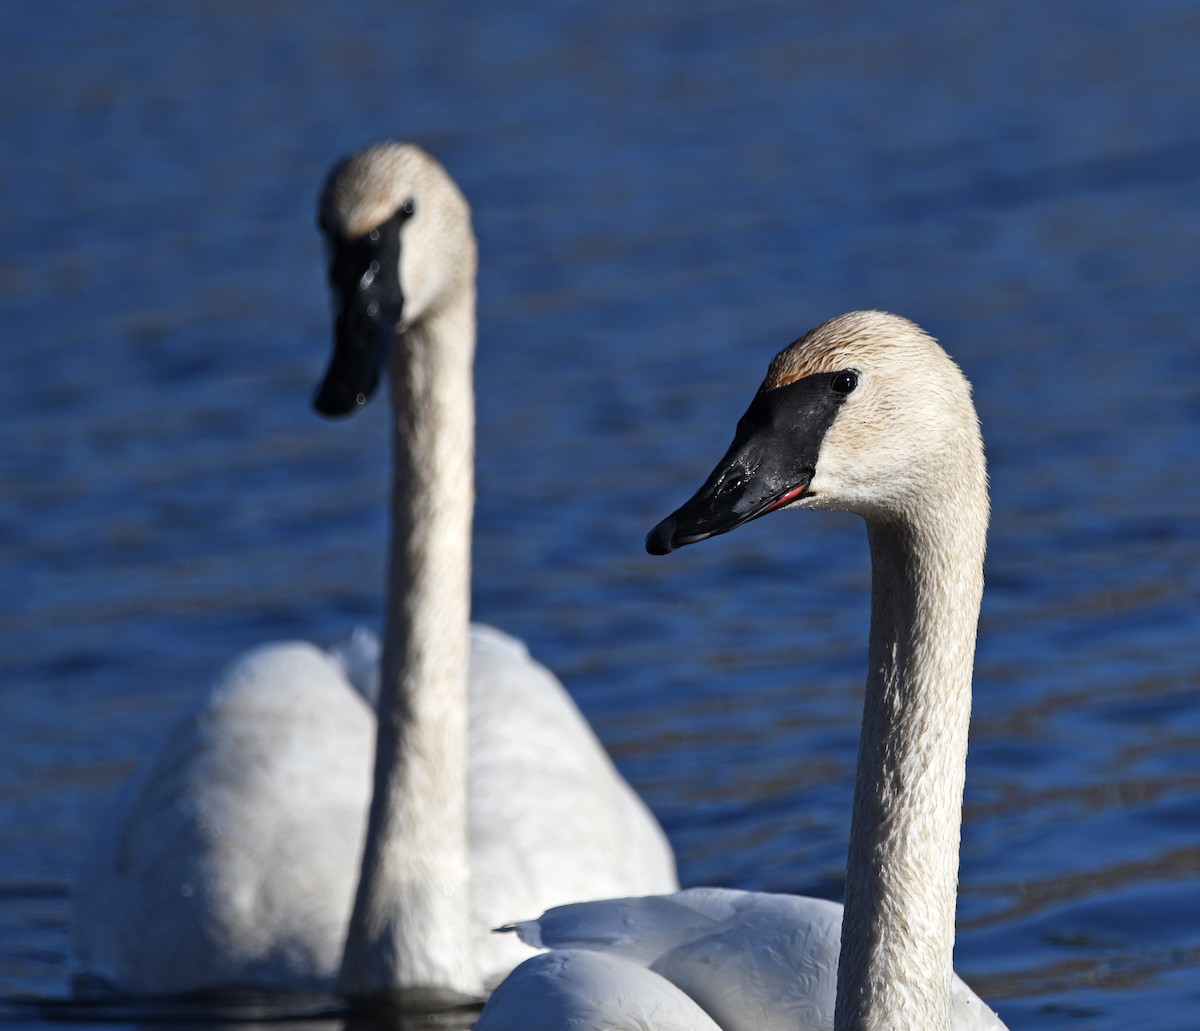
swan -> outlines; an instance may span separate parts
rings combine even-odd
[[[1004,1029],[998,1017],[953,973],[954,912],[972,674],[989,507],[983,445],[968,381],[941,347],[915,324],[890,313],[868,311],[845,314],[815,328],[777,355],[718,466],[693,497],[649,533],[646,549],[656,556],[722,533],[781,508],[848,510],[865,518],[872,561],[872,608],[868,672],[846,876],[845,905],[787,895],[698,888],[666,896],[580,902],[507,927],[531,945],[552,950],[526,961],[492,994],[476,1031],[635,1028],[739,1031]]]
[[[168,994],[238,987],[329,992],[413,1006],[478,999],[532,949],[490,933],[516,906],[529,912],[578,899],[676,890],[673,853],[655,819],[618,772],[560,683],[514,639],[492,628],[469,625],[469,554],[473,500],[475,295],[476,248],[467,202],[442,167],[417,146],[389,141],[357,153],[333,167],[319,201],[335,307],[334,352],[313,404],[324,415],[348,414],[364,404],[387,372],[394,414],[390,552],[381,661],[367,638],[330,652],[300,641],[269,645],[245,655],[191,704],[126,786],[85,857],[75,893],[72,936],[79,981],[100,980],[127,994]]]

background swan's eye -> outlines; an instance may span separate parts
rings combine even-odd
[[[856,373],[850,370],[846,370],[834,374],[830,383],[831,389],[836,393],[843,396],[847,395],[855,389],[858,384],[858,377]]]

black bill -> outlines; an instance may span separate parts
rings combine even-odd
[[[335,306],[334,347],[330,362],[313,399],[313,407],[324,416],[344,416],[367,402],[379,385],[403,312],[403,297],[399,277],[400,227],[412,212],[402,207],[394,216],[362,236],[349,239],[328,233],[331,248],[329,276]]]
[[[760,390],[738,424],[733,443],[701,488],[682,506],[656,526],[646,537],[646,550],[652,555],[661,555],[730,530],[808,495],[823,438],[845,398],[830,388],[834,374],[819,373],[775,389]]]

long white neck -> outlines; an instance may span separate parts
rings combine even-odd
[[[982,575],[988,508],[982,458],[943,498],[924,498],[921,511],[897,522],[867,521],[872,561],[872,611],[868,675],[851,831],[835,1020],[835,1031],[944,1031],[948,1029],[960,830],[976,630],[983,583]]]
[[[474,413],[472,370],[475,331],[473,286],[397,338],[391,364],[394,469],[388,591],[380,689],[374,789],[360,879],[338,987],[347,997],[385,997],[415,1005],[483,994],[473,948],[468,852],[467,739],[471,521],[473,505]]]

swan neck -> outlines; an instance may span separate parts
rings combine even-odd
[[[471,522],[473,506],[474,416],[472,369],[474,345],[474,290],[398,335],[389,371],[393,417],[393,475],[385,630],[381,672],[374,786],[362,870],[344,957],[340,989],[349,996],[396,996],[409,1005],[480,995],[481,987],[472,948],[467,829],[467,688],[468,678]]]
[[[982,590],[987,513],[986,487],[981,467],[971,489],[959,490],[923,511],[921,518],[895,522],[867,522],[872,564],[872,610],[868,673],[847,869],[846,893],[835,1023],[836,1031],[867,1029],[948,1029],[959,845],[976,631]]]

